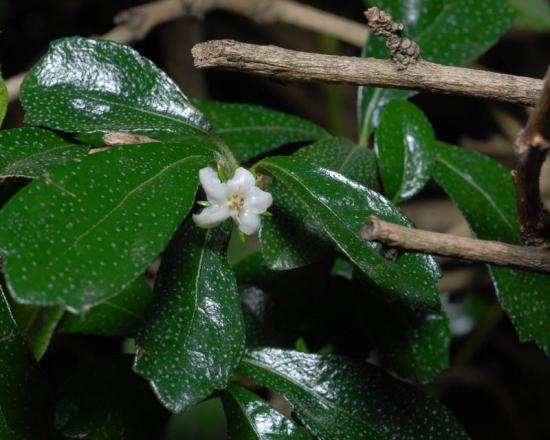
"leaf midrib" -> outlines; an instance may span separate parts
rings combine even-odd
[[[201,158],[206,156],[198,155],[191,155],[172,163],[140,184],[124,195],[124,197],[110,210],[99,220],[93,225],[81,234],[68,246],[64,252],[49,260],[49,262],[44,266],[43,272],[50,268],[69,253],[76,245],[79,242],[93,231],[100,225],[103,223],[125,203],[130,197],[150,184],[169,170],[187,161]]]
[[[259,361],[249,358],[243,358],[241,362],[247,363],[258,368],[266,370],[288,382],[305,392],[317,400],[323,402],[327,407],[333,408],[337,411],[346,415],[350,418],[356,421],[360,425],[365,425],[379,434],[383,435],[377,428],[365,423],[364,419],[360,418],[346,410],[336,405],[331,401],[319,394],[301,384],[284,374]],[[279,393],[285,397],[283,393]]]
[[[206,135],[211,136],[211,132],[199,126],[190,123],[182,119],[176,118],[165,113],[151,111],[141,107],[136,107],[123,103],[124,102],[113,101],[90,94],[83,91],[79,91],[78,96],[81,97],[86,98],[91,101],[95,101],[104,104],[108,104],[113,106],[117,106],[151,116],[175,122],[179,125],[196,129],[202,132]],[[155,127],[151,128],[146,128],[141,127],[137,128],[131,128],[131,130],[138,130],[136,129],[155,131],[153,130],[162,131],[162,128]],[[65,96],[69,97],[73,94],[64,94]],[[190,103],[190,107],[194,107]]]
[[[236,394],[229,388],[228,387],[225,391],[231,396],[241,411],[241,412],[247,421],[248,421],[249,425],[254,432],[258,440],[262,440],[262,437],[258,431],[254,422],[249,416],[247,412],[245,407],[241,404],[240,400]]]
[[[9,173],[12,169],[16,168],[23,163],[27,162],[32,158],[38,156],[46,156],[57,150],[66,150],[77,149],[82,146],[70,144],[61,144],[63,145],[56,146],[50,149],[37,151],[33,153],[6,165],[0,172],[1,177],[10,176],[14,175],[13,173]],[[28,177],[23,175],[20,177]],[[34,176],[28,176],[31,177],[36,177]],[[16,176],[20,176],[19,174]]]
[[[272,162],[268,162],[269,166],[273,166],[296,182],[299,185],[314,199],[317,200],[314,193],[311,192],[300,180],[295,177],[292,173],[286,172],[286,170],[277,165]],[[329,213],[337,219],[341,225],[347,232],[351,236],[355,239],[354,233],[349,227],[346,222],[339,217],[329,206],[319,202],[323,207],[329,211]],[[306,208],[311,215],[312,211],[309,206],[300,195],[293,190],[286,186],[302,203]],[[325,225],[324,228],[328,235],[335,241],[337,245],[341,248],[338,242],[328,228]],[[359,266],[359,264],[353,256],[348,255],[351,261]],[[344,251],[346,254],[348,253]]]
[[[489,203],[495,210],[504,223],[509,229],[512,233],[516,233],[514,229],[504,214],[495,203],[486,191],[482,188],[474,181],[468,176],[462,173],[448,162],[440,156],[436,159],[446,166],[452,171],[459,176],[466,182],[481,194]]]

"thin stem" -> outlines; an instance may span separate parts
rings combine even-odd
[[[481,240],[421,230],[402,226],[384,221],[371,215],[361,231],[361,237],[366,240],[378,242],[388,247],[407,251],[411,251],[491,264],[494,265],[550,273],[550,251],[533,247],[517,246],[495,241]]]
[[[538,100],[543,88],[543,82],[538,79],[516,76],[465,68],[461,68],[420,61],[411,64],[405,69],[400,69],[393,61],[367,58],[335,56],[295,51],[279,47],[248,44],[230,40],[214,40],[195,45],[192,50],[195,66],[202,69],[211,68],[242,72],[266,77],[275,78],[284,82],[310,82],[333,83],[416,90],[434,93],[443,93],[482,98],[527,105],[534,105]]]

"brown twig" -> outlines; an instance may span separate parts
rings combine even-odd
[[[384,221],[371,215],[361,231],[361,237],[366,240],[378,242],[388,247],[404,250],[449,257],[465,260],[488,263],[493,265],[517,268],[541,272],[550,272],[550,251],[533,247],[517,246],[495,241],[480,240],[446,234],[437,233],[410,228]]]
[[[99,38],[129,44],[144,39],[152,29],[166,22],[186,16],[202,17],[210,11],[218,9],[229,11],[252,19],[258,22],[279,22],[297,26],[304,29],[329,35],[358,47],[363,47],[368,35],[368,27],[358,22],[334,15],[294,1],[284,0],[159,0],[143,5],[137,6],[121,12],[114,19],[117,26]],[[26,73],[22,73],[6,80],[10,102],[19,98],[19,90]]]
[[[399,70],[393,62],[379,59],[335,56],[300,52],[273,46],[265,46],[243,43],[230,40],[216,40],[197,44],[192,50],[195,66],[199,68],[218,68],[274,78],[284,81],[337,83],[357,85],[409,89],[438,93],[443,93],[485,98],[527,105],[535,105],[542,91],[542,80],[503,74],[471,69],[454,67],[419,61],[409,65],[406,70]]]
[[[517,156],[517,166],[514,174],[516,183],[517,193],[516,203],[518,212],[518,218],[521,228],[521,232],[524,244],[550,248],[550,213],[545,209],[541,200],[540,189],[540,177],[541,169],[550,148],[550,67],[545,77],[543,91],[536,107],[532,113],[524,130],[519,133],[515,143],[515,148]]]

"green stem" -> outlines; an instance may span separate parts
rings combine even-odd
[[[342,133],[343,107],[343,102],[342,87],[339,85],[332,84],[326,86],[328,95],[328,107],[330,131],[334,136],[340,136]],[[335,38],[325,35],[319,34],[317,38],[322,52],[326,54],[337,54],[340,49],[340,42]]]
[[[214,142],[218,148],[221,154],[221,166],[225,174],[228,178],[232,177],[239,166],[239,164],[232,152],[222,139],[215,135],[211,135]]]

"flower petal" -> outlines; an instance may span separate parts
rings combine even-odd
[[[238,226],[241,231],[246,235],[253,235],[257,233],[260,229],[261,224],[261,220],[260,216],[250,211],[246,210],[242,210],[239,216]]]
[[[247,210],[255,214],[261,214],[267,211],[267,210],[271,205],[273,201],[272,195],[268,192],[266,192],[257,187],[252,187],[246,195],[246,199],[243,206],[243,210]]]
[[[195,224],[199,227],[207,229],[212,228],[218,225],[225,220],[230,217],[230,212],[228,207],[224,204],[225,205],[216,205],[203,209],[201,213],[193,215],[193,220]]]
[[[199,172],[199,179],[202,186],[207,196],[207,200],[216,205],[221,205],[226,203],[227,195],[227,185],[221,182],[219,177],[217,171],[210,167],[204,167]]]
[[[244,195],[253,187],[255,186],[255,182],[256,180],[253,174],[245,168],[240,167],[236,170],[232,179],[228,180],[227,185],[229,193],[236,193]]]

